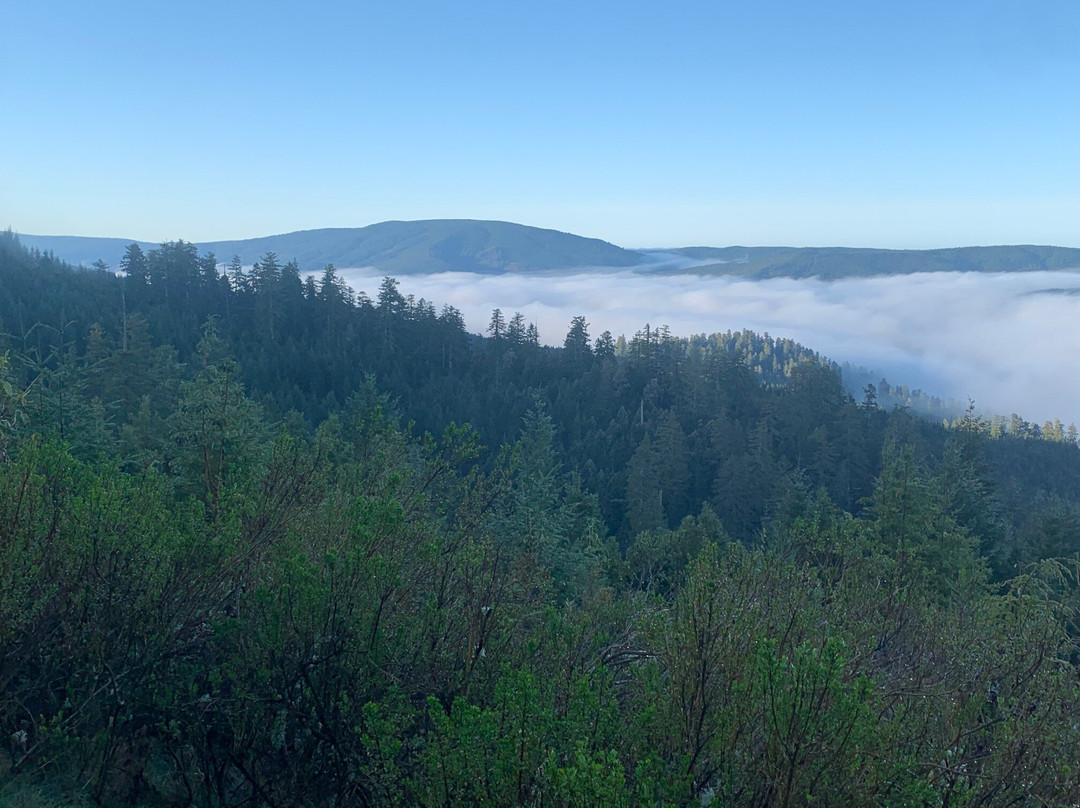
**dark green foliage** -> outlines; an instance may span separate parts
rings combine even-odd
[[[184,242],[127,256],[127,277],[74,272],[0,237],[0,315],[17,327],[0,357],[0,694],[0,804],[48,793],[55,804],[219,806],[270,805],[782,806],[1071,805],[1079,800],[1078,709],[1080,454],[1070,440],[998,436],[971,412],[947,428],[848,397],[829,363],[796,345],[746,333],[681,339],[649,326],[621,345],[605,335],[590,345],[584,318],[574,319],[563,350],[540,348],[519,317],[497,319],[497,341],[468,337],[457,312],[403,296],[387,277],[374,304],[342,285],[331,266],[309,282],[271,253],[249,274],[235,261],[228,279]]]

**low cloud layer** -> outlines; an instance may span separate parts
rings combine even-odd
[[[495,307],[509,316],[518,310],[538,326],[544,343],[561,344],[573,316],[585,315],[594,337],[604,330],[629,337],[646,324],[667,325],[676,336],[747,329],[796,340],[832,358],[880,371],[894,384],[907,384],[942,397],[972,398],[981,410],[1005,414],[1015,412],[1032,421],[1060,418],[1063,422],[1080,422],[1080,272],[1047,272],[1006,274],[932,273],[835,281],[776,279],[760,281],[599,271],[557,275],[484,275],[449,273],[401,278],[401,292],[461,309],[470,331],[484,332]],[[375,296],[381,276],[362,270],[347,270],[342,273],[353,287]]]

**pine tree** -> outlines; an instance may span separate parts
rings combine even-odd
[[[515,347],[523,345],[527,342],[527,338],[526,325],[524,315],[519,312],[515,312],[506,327],[506,338],[509,343]]]
[[[589,341],[588,326],[584,316],[577,316],[572,319],[570,328],[564,341],[564,357],[572,366],[579,367],[587,363],[592,357],[592,352]]]
[[[501,309],[497,308],[493,311],[487,330],[488,335],[496,342],[502,342],[506,336],[506,322]]]

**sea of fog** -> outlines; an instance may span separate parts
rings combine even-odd
[[[646,324],[667,326],[677,336],[745,329],[791,338],[833,359],[881,372],[892,385],[907,384],[943,398],[973,399],[981,411],[1008,415],[1014,412],[1035,423],[1059,418],[1066,423],[1080,421],[1080,271],[1015,273],[930,273],[833,281],[784,279],[756,280],[690,275],[653,275],[633,272],[589,271],[571,274],[491,275],[444,273],[400,278],[401,293],[460,308],[470,331],[484,333],[495,307],[508,317],[518,310],[538,326],[543,343],[561,345],[573,316],[585,315],[593,338],[605,330],[629,338]],[[343,270],[351,286],[375,298],[382,275],[366,270]]]

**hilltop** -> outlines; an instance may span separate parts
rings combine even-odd
[[[212,252],[223,262],[237,255],[249,266],[269,251],[287,260],[295,259],[302,271],[318,271],[330,262],[340,267],[373,267],[392,275],[457,271],[486,273],[543,271],[589,267],[630,267],[646,261],[644,255],[595,239],[507,222],[467,220],[428,220],[424,221],[390,221],[359,228],[330,228],[295,232],[252,239],[197,243],[201,252]],[[132,240],[22,235],[20,239],[27,247],[50,251],[69,263],[88,265],[99,259],[112,266],[118,265],[125,249]],[[145,251],[158,245],[137,242]]]

